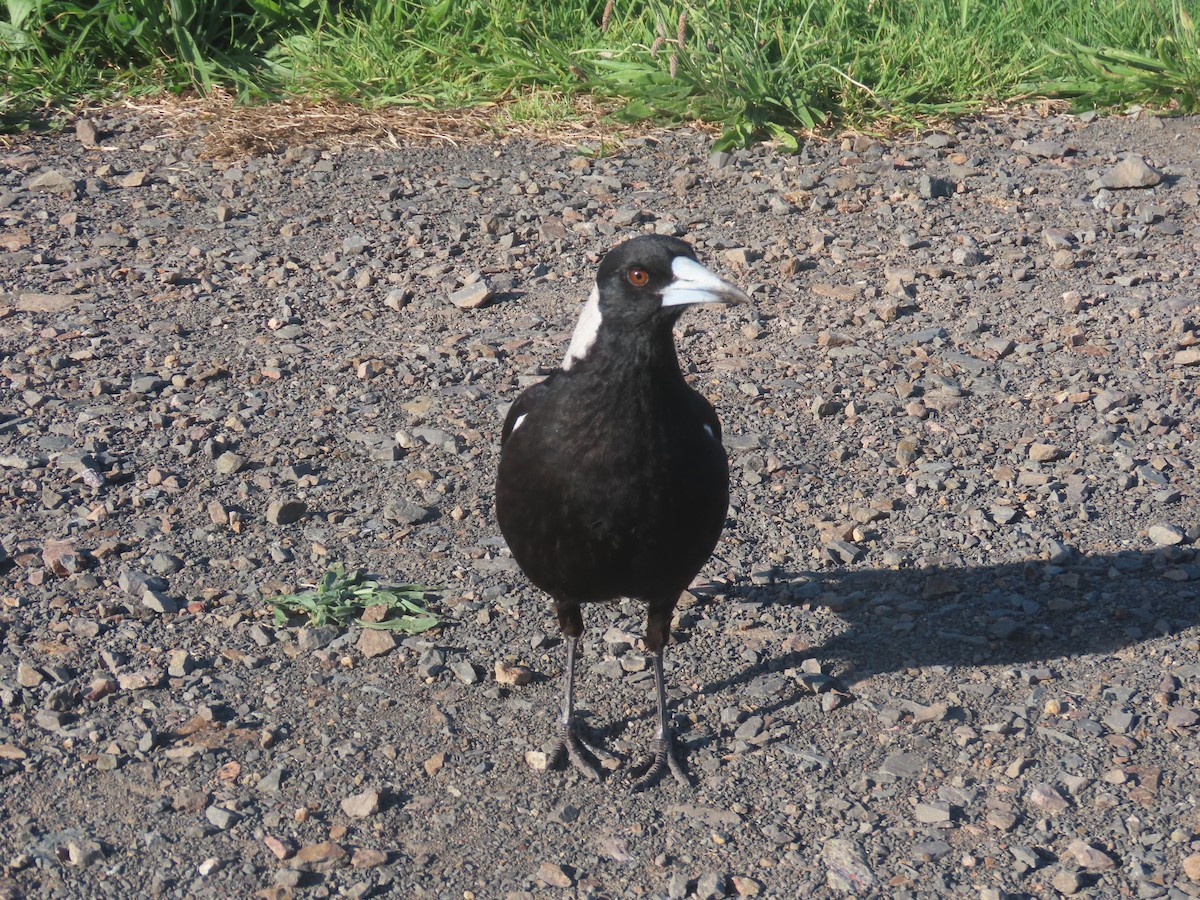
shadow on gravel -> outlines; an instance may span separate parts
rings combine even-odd
[[[741,602],[829,609],[848,624],[845,630],[821,644],[781,655],[764,654],[761,662],[702,688],[705,695],[744,686],[815,658],[845,686],[873,675],[933,666],[1038,665],[1060,657],[1114,653],[1149,639],[1179,632],[1200,622],[1200,562],[1191,548],[1181,547],[1146,553],[1129,551],[1113,555],[1077,556],[1058,565],[1039,560],[985,567],[800,572],[777,575],[774,584],[753,587],[737,598]],[[780,707],[796,701],[797,695],[781,699]]]

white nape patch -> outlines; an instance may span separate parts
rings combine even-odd
[[[715,440],[715,434],[711,426],[706,423],[702,425],[703,428],[710,438]]]
[[[521,425],[526,418],[528,414],[521,414],[514,422],[510,434],[514,433]],[[707,424],[705,427],[708,428]]]
[[[574,331],[565,357],[561,365],[562,370],[569,370],[575,362],[583,359],[587,354],[595,342],[602,320],[600,308],[598,287],[594,286],[584,306]]]

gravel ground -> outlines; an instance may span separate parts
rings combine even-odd
[[[1199,897],[1200,491],[1200,120],[1013,116],[965,122],[945,133],[812,144],[796,157],[758,151],[710,156],[706,136],[685,130],[632,140],[605,155],[523,141],[336,151],[303,148],[230,163],[201,159],[197,137],[173,136],[137,112],[111,111],[75,135],[26,137],[0,152],[0,707],[0,895],[51,897],[826,897]],[[621,764],[600,784],[536,768],[553,735],[563,651],[547,600],[525,581],[506,552],[491,510],[499,428],[507,402],[559,361],[601,253],[643,230],[680,235],[754,296],[754,308],[690,311],[679,332],[680,357],[723,418],[734,477],[729,523],[715,556],[678,610],[667,679],[694,791],[667,781],[645,795],[628,796],[627,769],[652,734],[653,678],[639,647],[643,612],[634,604],[589,608],[578,695],[583,714]],[[432,583],[443,626],[419,636],[275,626],[263,598],[311,581],[339,561],[387,580]],[[500,684],[497,663],[531,668],[529,685]]]

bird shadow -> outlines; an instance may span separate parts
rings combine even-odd
[[[1152,552],[1126,551],[1112,554],[1078,555],[1052,562],[1038,559],[984,566],[778,572],[769,584],[749,586],[728,600],[739,603],[752,620],[757,610],[779,605],[807,612],[831,611],[845,625],[835,635],[809,644],[801,634],[782,635],[778,646],[794,648],[774,651],[765,645],[758,662],[699,688],[704,695],[728,692],[763,697],[762,713],[775,711],[813,694],[782,675],[814,658],[837,685],[853,691],[853,685],[875,675],[934,667],[1015,666],[1043,668],[1057,659],[1118,652],[1157,637],[1176,634],[1200,622],[1200,564],[1192,547],[1165,547]],[[774,625],[777,615],[764,617]]]

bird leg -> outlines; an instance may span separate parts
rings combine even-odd
[[[559,725],[559,740],[548,763],[548,768],[555,769],[564,768],[568,760],[577,769],[590,779],[596,781],[600,779],[599,769],[589,756],[599,760],[607,758],[607,754],[580,738],[577,732],[577,725],[574,718],[574,675],[576,648],[579,640],[578,636],[568,637],[563,710]]]
[[[656,686],[658,718],[658,729],[649,751],[632,773],[638,780],[632,785],[631,792],[637,793],[645,790],[659,781],[668,768],[679,783],[686,787],[691,787],[691,782],[675,755],[674,735],[668,720],[663,669],[663,647],[654,649],[653,664]]]

